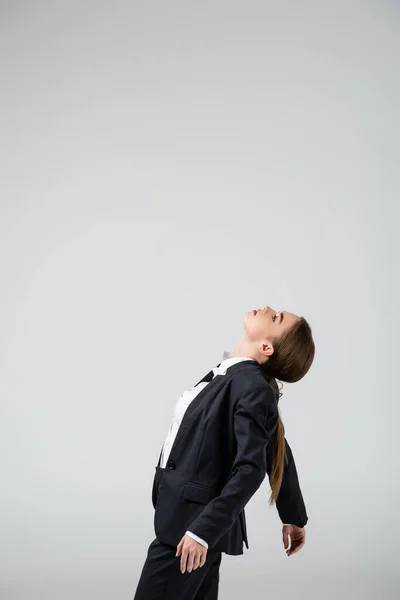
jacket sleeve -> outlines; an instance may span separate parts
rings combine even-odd
[[[188,525],[187,529],[206,541],[211,549],[222,536],[230,529],[249,500],[260,486],[266,474],[266,449],[276,429],[278,421],[278,412],[276,402],[270,385],[261,388],[249,389],[242,393],[236,404],[233,423],[236,442],[236,454],[231,469],[231,476],[219,495],[211,500],[194,520]]]
[[[285,437],[285,444],[286,454],[288,461],[285,460],[283,477],[281,487],[276,502],[276,507],[282,523],[290,523],[302,528],[306,525],[308,518],[300,486],[295,461],[291,449]],[[269,478],[272,471],[273,452],[274,442],[267,446],[266,452],[267,456],[267,471]]]
[[[208,548],[208,543],[204,540],[201,538],[200,538],[194,534],[190,531],[186,531],[186,535],[193,538],[196,541],[201,544]]]

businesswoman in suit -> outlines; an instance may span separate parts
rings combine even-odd
[[[161,451],[153,483],[152,499],[155,510],[154,523],[156,537],[150,545],[133,600],[216,600],[218,596],[219,570],[222,552],[233,555],[243,554],[243,543],[248,544],[244,507],[268,474],[271,490],[269,504],[275,504],[283,524],[283,542],[288,557],[300,550],[305,542],[305,525],[308,519],[298,479],[293,455],[284,435],[284,428],[278,410],[279,390],[276,380],[292,383],[301,379],[309,370],[314,358],[315,347],[310,326],[304,318],[285,311],[277,312],[268,306],[245,313],[243,334],[231,356],[215,367],[195,386],[185,391],[178,401],[173,422]]]

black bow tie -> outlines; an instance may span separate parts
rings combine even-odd
[[[211,370],[197,383],[195,387],[200,383],[203,382],[209,382],[213,379],[214,375],[214,374],[213,370]],[[221,363],[220,363],[216,366],[219,367]]]

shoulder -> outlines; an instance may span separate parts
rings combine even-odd
[[[260,389],[270,387],[269,384],[260,369],[256,369],[252,365],[248,367],[250,368],[243,369],[233,375],[232,383],[238,393],[245,391],[250,388]]]
[[[264,381],[258,382],[250,381],[247,385],[242,388],[237,400],[237,405],[248,406],[259,406],[264,408],[271,414],[278,414],[278,408],[275,395],[269,383],[264,378]]]
[[[271,396],[271,394],[275,397],[274,391],[271,386],[260,371],[256,371],[248,372],[243,373],[243,375],[240,379],[240,384],[238,381],[238,391],[241,393],[246,393],[250,391],[256,391],[260,393],[263,393],[268,396]]]

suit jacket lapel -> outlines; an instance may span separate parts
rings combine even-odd
[[[185,420],[185,416],[190,407],[197,398],[197,395],[194,400],[191,402],[189,406],[186,410],[183,419],[179,428],[177,434],[170,452],[170,456],[172,452],[176,447],[177,443],[177,442],[176,438],[181,436],[182,434],[181,430],[184,425],[183,421]],[[210,370],[194,387],[205,381],[211,382],[214,378],[214,374],[213,370]],[[162,446],[157,464],[158,467],[160,464],[162,454],[163,446]],[[186,427],[183,431],[184,434],[186,431]],[[217,366],[219,367],[221,363],[220,362]],[[179,438],[178,441],[179,443]]]
[[[212,370],[197,383],[195,387],[200,383],[205,381],[209,381],[208,385],[198,393],[196,397],[189,404],[184,414],[171,449],[169,457],[171,458],[180,443],[186,435],[202,403],[203,398],[208,394],[215,394],[222,385],[226,379],[226,375],[214,378],[214,374]],[[220,362],[217,366],[220,366]]]

